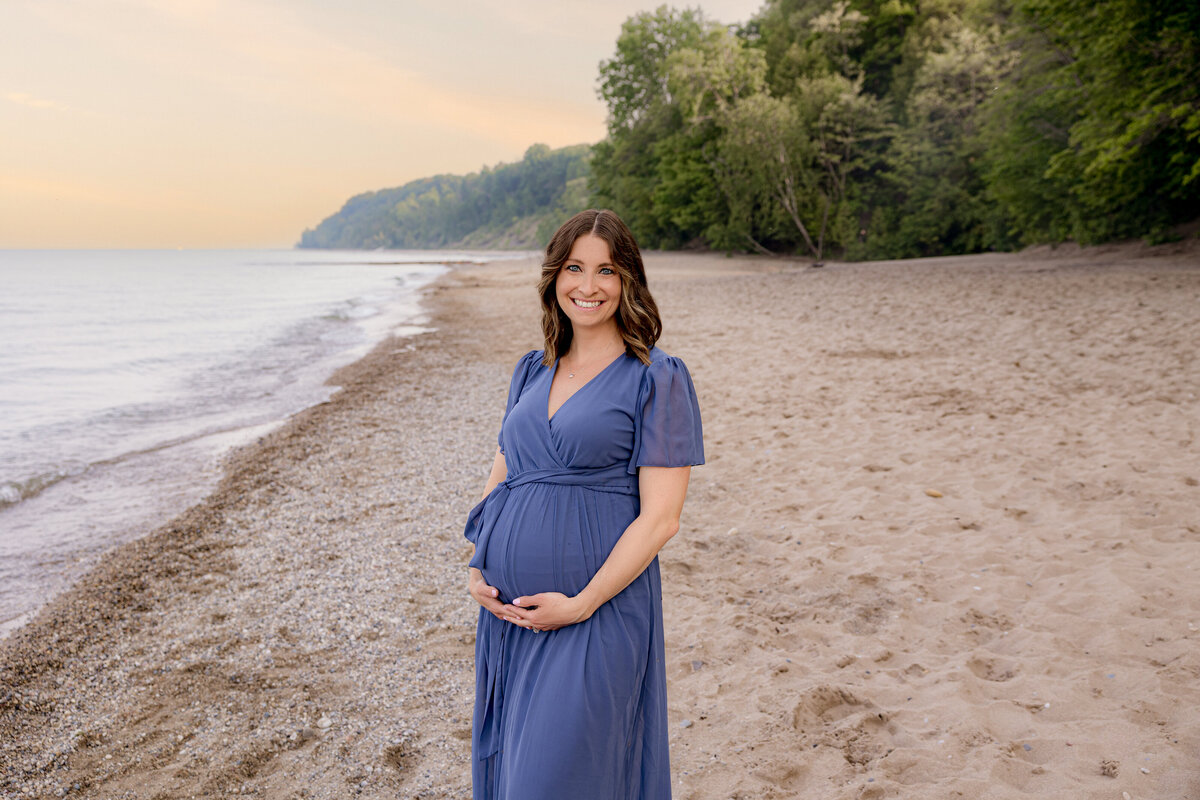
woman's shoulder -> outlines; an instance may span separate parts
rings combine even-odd
[[[520,395],[523,388],[541,365],[543,354],[543,350],[531,350],[518,360],[513,371],[510,387],[510,401]]]
[[[528,352],[519,358],[516,366],[527,368],[541,363],[544,358],[544,350],[540,349],[536,349]]]
[[[536,349],[528,352],[518,359],[514,372],[514,377],[519,376],[525,377],[532,374],[543,365],[544,351],[540,349]]]
[[[640,377],[641,389],[643,393],[651,391],[652,387],[664,387],[681,382],[690,387],[691,383],[690,373],[687,366],[681,358],[669,354],[657,347],[653,347],[649,353],[650,363],[646,364],[635,358],[630,358],[637,366]]]
[[[682,359],[667,353],[656,346],[651,349],[649,354],[650,362],[644,369],[659,373],[677,370],[687,371],[686,365]]]

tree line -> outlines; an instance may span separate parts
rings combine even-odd
[[[301,248],[387,249],[426,249],[456,247],[542,247],[560,221],[586,205],[590,146],[580,145],[553,150],[542,143],[529,147],[522,160],[466,175],[442,175],[414,180],[400,187],[360,194],[348,200],[340,211],[303,233],[299,244]]]
[[[592,147],[530,147],[522,160],[463,176],[442,175],[351,198],[341,210],[301,236],[301,247],[412,248],[511,246],[542,247],[560,220],[589,205],[615,209],[646,248],[706,247],[711,249],[882,259],[1014,249],[1028,244],[1072,240],[1084,243],[1138,237],[1160,242],[1200,215],[1200,3],[1195,0],[767,0],[752,20],[731,26],[708,20],[700,9],[662,7],[625,20],[612,57],[599,65],[598,93],[607,106],[607,137]]]
[[[765,252],[802,252],[819,261],[829,252],[853,259],[954,254],[1070,239],[1085,243],[1131,237],[1167,238],[1174,226],[1200,217],[1200,2],[1186,0],[768,0],[752,20],[732,27],[707,20],[699,9],[658,8],[625,21],[612,58],[600,64],[599,91],[608,108],[608,136],[593,148],[590,202],[621,212],[645,247],[697,247]]]

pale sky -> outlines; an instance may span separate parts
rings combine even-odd
[[[439,173],[466,173],[518,159],[535,141],[557,147],[603,138],[605,109],[595,93],[599,62],[613,55],[620,25],[628,16],[659,6],[658,0],[62,0],[0,0],[0,248],[287,247],[352,195]],[[703,0],[705,16],[726,23],[746,21],[760,8],[763,0]]]

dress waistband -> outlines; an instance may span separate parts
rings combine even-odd
[[[469,513],[463,535],[476,546],[475,556],[470,561],[470,566],[482,569],[485,559],[488,539],[511,490],[528,484],[537,483],[578,486],[597,491],[633,495],[637,494],[637,476],[629,474],[625,464],[617,464],[599,468],[577,469],[564,468],[557,469],[529,470],[510,476],[500,483],[478,504]]]
[[[510,489],[532,483],[540,483],[581,486],[601,491],[636,494],[636,475],[629,474],[624,463],[599,468],[527,470],[507,479],[502,483]]]

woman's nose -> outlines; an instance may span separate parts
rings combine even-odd
[[[589,273],[584,273],[581,289],[586,294],[590,294],[593,292],[595,284],[595,277]]]

